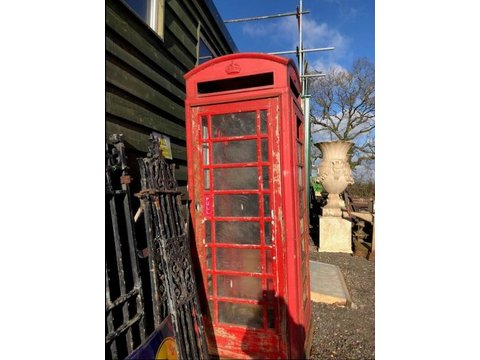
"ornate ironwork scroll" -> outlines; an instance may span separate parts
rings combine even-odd
[[[107,247],[106,270],[106,346],[107,358],[117,359],[122,358],[145,340],[144,304],[141,279],[136,254],[136,242],[131,204],[129,183],[130,179],[126,162],[125,149],[122,135],[114,134],[109,139],[110,144],[106,144],[106,206],[107,234],[106,243]]]
[[[141,175],[142,190],[137,195],[141,200],[145,219],[147,238],[147,246],[153,249],[155,256],[151,261],[156,263],[158,269],[157,284],[165,285],[168,301],[168,309],[171,314],[176,340],[179,359],[208,359],[205,336],[202,323],[196,284],[193,272],[189,241],[186,231],[186,226],[182,214],[179,192],[174,175],[173,167],[168,164],[162,156],[158,140],[151,135],[148,157],[138,159]],[[160,322],[160,313],[155,315]]]

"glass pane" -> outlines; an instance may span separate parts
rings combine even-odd
[[[266,139],[262,139],[261,142],[262,160],[263,161],[268,161],[268,140]]]
[[[296,121],[297,119],[297,137],[298,139],[302,139],[304,137],[302,136],[304,131],[303,128],[303,123],[301,119],[297,116]]]
[[[205,238],[207,243],[210,243],[211,241],[211,224],[210,220],[207,220],[205,223]]]
[[[239,194],[233,195],[227,194],[229,195],[215,195],[215,206],[215,216],[234,217],[259,217],[259,203],[257,194]]]
[[[269,189],[269,168],[267,166],[263,166],[265,167],[262,167],[263,187],[264,190]]]
[[[148,1],[146,0],[126,0],[126,2],[141,18],[147,22],[147,5]]]
[[[267,310],[267,327],[269,328],[273,328],[275,327],[274,316],[274,311],[273,307],[268,307]]]
[[[227,297],[242,298],[258,300],[262,300],[262,286],[261,279],[253,277],[233,276],[217,276],[217,282],[218,296]]]
[[[203,164],[205,165],[209,165],[209,148],[208,144],[202,144],[202,154]]]
[[[303,165],[303,148],[302,144],[301,144],[297,142],[297,163],[299,166]]]
[[[215,223],[216,237],[216,243],[252,244],[260,244],[260,227],[258,222],[248,222],[226,221],[218,221]]]
[[[269,222],[265,222],[264,227],[265,244],[267,245],[271,245],[272,244],[271,229],[271,225]]]
[[[253,189],[258,189],[258,172],[256,167],[245,167],[243,168],[234,168],[214,169],[214,188],[217,190],[236,189],[234,190]]]
[[[265,251],[266,257],[266,271],[268,274],[272,274],[273,273],[272,264],[273,259],[272,258],[272,252],[271,250],[267,250]]]
[[[208,295],[213,295],[213,283],[212,276],[213,275],[209,274],[207,276],[207,281]]]
[[[303,188],[303,167],[299,167],[297,168],[298,184],[299,188]]]
[[[207,269],[212,269],[212,253],[211,248],[207,247],[206,252],[206,259]]]
[[[217,115],[211,117],[212,131],[212,136],[215,137],[240,136],[245,135],[252,135],[256,134],[256,112],[242,112],[238,113]]]
[[[304,263],[303,268],[303,288],[306,289],[307,289],[308,284],[307,283],[308,278],[307,277],[308,272],[306,271],[306,267]]]
[[[267,279],[267,289],[265,299],[268,303],[273,303],[275,296],[275,294],[274,283],[272,279]]]
[[[239,163],[252,162],[257,162],[257,140],[242,140],[240,141],[229,141],[219,142],[213,143],[213,164]]]
[[[304,191],[300,191],[299,194],[299,215],[300,217],[303,216],[303,213],[305,209],[305,193]]]
[[[261,273],[261,268],[260,251],[255,249],[238,249],[222,248],[218,248],[216,253],[217,257],[217,270],[230,270],[246,272],[250,272]]]
[[[214,55],[208,46],[203,39],[204,38],[200,38],[199,45],[199,55],[198,64],[201,64],[215,57]]]
[[[262,306],[260,305],[241,304],[222,302],[218,302],[218,318],[219,322],[234,324],[245,326],[249,328],[263,328],[263,317]]]
[[[266,134],[268,132],[267,127],[267,110],[261,110],[260,113],[261,128],[261,132],[262,134]]]
[[[205,169],[204,172],[204,188],[205,190],[209,190],[210,188],[210,174],[209,169]]]
[[[305,259],[302,258],[302,264],[301,268],[302,272],[302,284],[305,285]],[[304,288],[305,290],[305,287]]]
[[[305,262],[304,252],[302,252],[302,263],[301,267],[302,279],[303,279],[302,284],[305,285],[305,279],[306,275]],[[305,289],[305,288],[306,287],[302,288]]]
[[[206,116],[202,116],[202,139],[207,139],[208,137],[208,123],[207,118]]]
[[[214,306],[213,301],[209,300],[208,303],[209,309],[209,313],[210,311],[209,317],[213,324],[214,320]]]
[[[268,194],[264,194],[264,216],[266,217],[270,217],[271,213],[270,212],[270,196]]]

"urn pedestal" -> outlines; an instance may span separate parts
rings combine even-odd
[[[319,252],[339,252],[352,253],[352,225],[350,221],[342,218],[342,209],[346,206],[338,195],[345,190],[347,186],[354,183],[351,173],[347,154],[353,143],[345,141],[334,141],[332,142],[323,142],[315,144],[322,151],[323,157],[322,163],[318,166],[318,177],[325,190],[329,193],[328,198],[327,205],[323,207],[322,214],[319,218],[320,232],[319,237]]]

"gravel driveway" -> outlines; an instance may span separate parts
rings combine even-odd
[[[312,315],[314,330],[311,351],[311,359],[375,359],[375,263],[364,258],[342,253],[319,253],[312,247],[309,259],[339,266],[347,285],[353,303],[352,307],[343,307],[318,303],[312,303]]]

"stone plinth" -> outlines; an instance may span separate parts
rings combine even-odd
[[[319,221],[320,234],[319,237],[319,252],[335,252],[352,253],[352,227],[351,222],[340,217],[320,216]]]

